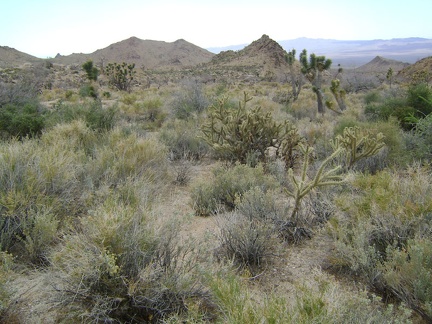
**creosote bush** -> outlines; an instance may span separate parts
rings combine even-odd
[[[28,102],[23,104],[7,104],[4,106],[0,106],[0,135],[4,134],[10,137],[16,137],[20,138],[37,136],[40,135],[45,127],[45,120],[44,109],[36,102]]]

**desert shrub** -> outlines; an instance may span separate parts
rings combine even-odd
[[[126,105],[133,105],[137,100],[138,99],[136,94],[129,94],[131,93],[123,95],[120,99],[120,103],[121,102]]]
[[[160,181],[161,185],[167,176],[167,151],[164,145],[155,139],[148,139],[139,137],[136,133],[125,134],[119,129],[115,129],[105,135],[104,142],[95,151],[91,163],[86,164],[87,180],[97,187],[103,184],[107,184],[115,186],[130,178],[138,178],[142,177]]]
[[[226,98],[219,100],[219,102],[211,107],[207,121],[201,128],[203,133],[203,137],[218,155],[225,159],[232,161],[236,161],[253,166],[260,162],[266,162],[267,158],[267,150],[272,146],[276,151],[276,155],[285,160],[288,168],[295,164],[296,158],[298,151],[297,147],[301,140],[296,128],[292,124],[287,121],[280,123],[275,122],[270,113],[263,113],[260,107],[256,107],[250,110],[246,108],[246,103],[253,99],[244,92],[244,98],[239,104],[237,109],[226,109]]]
[[[37,101],[39,82],[36,82],[30,78],[24,76],[19,82],[13,83],[5,83],[0,81],[0,107],[10,104],[18,106],[24,106],[25,104]]]
[[[145,128],[151,130],[155,130],[160,128],[167,117],[167,113],[163,111],[163,107],[162,101],[158,98],[152,98],[139,103],[135,103],[131,108],[126,110],[126,114],[127,114],[129,118],[133,119],[137,122],[141,123]]]
[[[422,118],[432,113],[432,90],[428,84],[424,83],[419,83],[421,84],[413,85],[408,89],[407,98],[407,104],[415,109],[414,116],[418,118]]]
[[[50,140],[47,132],[38,140],[11,141],[0,146],[0,236],[2,248],[11,251],[19,251],[18,255],[25,261],[36,262],[43,261],[46,250],[58,235],[57,228],[67,218],[73,218],[80,214],[86,205],[83,193],[86,185],[82,180],[86,158],[84,152],[68,144],[64,137],[56,136]]]
[[[229,213],[219,216],[223,220],[219,220],[219,229],[218,238],[220,245],[217,251],[218,257],[233,261],[235,266],[242,270],[247,269],[252,276],[256,275],[258,270],[262,270],[265,265],[270,261],[271,252],[275,242],[273,235],[274,231],[272,225],[256,218],[250,218],[239,213]]]
[[[187,185],[190,181],[192,176],[192,171],[193,173],[191,161],[184,159],[180,159],[182,160],[175,161],[172,165],[175,175],[174,183],[178,185],[183,186]]]
[[[239,213],[245,217],[250,220],[273,221],[281,218],[281,214],[284,214],[285,210],[280,205],[275,202],[278,196],[276,191],[269,190],[265,192],[259,187],[254,187],[244,193],[241,197],[237,197],[236,206]]]
[[[187,80],[182,83],[181,89],[174,94],[170,104],[170,107],[175,117],[181,119],[187,119],[202,112],[207,108],[209,104],[209,100],[205,94],[203,90],[202,84],[200,81],[191,79],[193,80]]]
[[[365,104],[368,105],[372,104],[373,103],[379,102],[381,98],[380,94],[378,91],[374,90],[369,92],[364,95],[364,99],[363,99]]]
[[[410,129],[412,126],[406,119],[415,114],[416,112],[415,108],[409,106],[405,97],[390,97],[392,98],[387,98],[381,102],[377,103],[371,103],[365,107],[365,113],[369,120],[374,121],[382,120],[386,121],[391,117],[395,117],[399,122],[404,129]]]
[[[428,322],[432,321],[432,261],[430,256],[432,255],[432,241],[429,238],[415,239],[408,240],[407,244],[401,249],[388,248],[387,260],[381,266],[385,283],[394,294],[412,308],[421,314]]]
[[[21,138],[29,136],[30,137],[40,135],[45,126],[45,122],[44,109],[41,108],[37,102],[31,103],[29,102],[22,105],[8,104],[4,106],[0,106],[0,133],[4,133],[11,137],[16,137]]]
[[[0,251],[0,317],[1,319],[3,314],[8,307],[10,303],[10,297],[11,291],[7,285],[9,273],[11,272],[11,268],[13,263],[13,256],[5,252]]]
[[[93,85],[89,84],[85,84],[81,86],[79,90],[79,95],[84,98],[88,97],[96,99],[98,96],[97,90],[96,89]]]
[[[118,194],[113,193],[87,217],[82,220],[83,232],[66,236],[63,243],[54,252],[51,256],[53,274],[52,283],[55,289],[54,296],[62,307],[61,319],[68,321],[81,320],[87,322],[128,322],[133,323],[161,321],[169,315],[187,313],[188,305],[211,298],[200,284],[195,271],[195,261],[186,257],[191,254],[191,247],[185,244],[180,246],[177,235],[179,230],[172,224],[167,224],[157,231],[149,214],[148,205],[137,207],[126,202]]]
[[[411,130],[415,125],[418,119],[422,118],[432,112],[432,106],[431,102],[432,98],[432,92],[430,88],[427,84],[422,83],[420,84],[410,86],[406,93],[396,93],[389,96],[383,96],[380,101],[374,101],[366,105],[365,109],[365,113],[369,118],[371,120],[387,120],[391,117],[396,117],[401,126],[404,130]]]
[[[262,166],[258,166],[254,168],[244,165],[238,164],[231,168],[223,167],[215,168],[212,180],[208,179],[195,183],[191,194],[193,207],[197,215],[201,215],[205,216],[216,213],[220,208],[224,208],[231,210],[235,208],[239,198],[246,192],[252,188],[259,187],[264,192],[270,189],[274,189],[278,186],[277,181],[271,176],[265,174]]]
[[[343,215],[329,219],[329,228],[335,239],[335,249],[331,258],[333,265],[337,268],[348,270],[365,280],[369,285],[382,292],[388,290],[388,285],[384,279],[386,274],[382,269],[382,265],[391,260],[394,252],[407,248],[409,240],[418,237],[428,237],[432,226],[431,220],[432,204],[431,195],[432,191],[430,171],[417,166],[413,166],[403,173],[384,171],[379,172],[375,175],[358,175],[351,181],[352,193],[341,194],[337,200],[339,208],[343,211]],[[408,257],[404,262],[409,262]]]
[[[209,147],[207,143],[199,137],[200,134],[198,126],[195,121],[191,120],[187,121],[183,120],[174,120],[166,123],[162,128],[160,134],[160,140],[167,146],[169,153],[170,160],[188,159],[189,160],[199,160],[209,153]]]
[[[96,99],[82,104],[69,104],[61,103],[55,107],[48,117],[47,124],[51,126],[61,123],[69,123],[72,121],[81,119],[85,121],[88,127],[96,131],[106,131],[111,129],[114,127],[117,120],[118,110],[116,106],[112,106],[107,108],[102,107],[102,103]]]
[[[424,118],[419,119],[416,124],[416,127],[410,133],[404,134],[404,138],[407,150],[411,155],[414,159],[418,160],[431,161],[432,157],[432,114],[430,114]]]
[[[113,106],[107,108],[103,108],[101,103],[97,101],[93,102],[95,103],[90,104],[89,108],[85,116],[85,119],[89,128],[98,131],[105,131],[109,130],[113,128],[115,124],[117,115],[117,107]]]
[[[303,323],[411,323],[410,317],[411,313],[406,308],[384,303],[376,296],[367,291],[345,292],[339,285],[325,277],[320,271],[313,269],[314,275],[314,281],[305,283],[301,282],[295,283],[294,296],[291,302],[284,297],[277,293],[261,294],[259,302],[250,302],[257,300],[252,287],[242,278],[237,277],[226,271],[222,271],[209,278],[211,290],[221,310],[220,320],[226,323],[286,323],[290,324]]]

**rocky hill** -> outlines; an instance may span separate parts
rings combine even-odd
[[[360,72],[376,72],[374,73],[387,72],[391,67],[395,74],[396,73],[410,65],[410,64],[395,60],[386,58],[380,56],[376,56],[373,60],[355,69],[355,71]]]
[[[143,40],[136,37],[131,38],[112,44],[103,49],[100,49],[90,54],[74,54],[66,56],[58,55],[53,59],[53,62],[66,65],[81,64],[90,59],[97,64],[111,62],[121,62],[134,63],[138,67],[143,67],[147,69],[180,68],[195,66],[200,64],[209,62],[215,54],[190,43],[182,39],[169,43],[161,41],[147,40]]]
[[[432,81],[432,56],[430,56],[420,60],[413,64],[406,67],[400,71],[397,75],[397,79],[400,81],[411,81],[424,82],[428,82]]]
[[[272,81],[280,81],[285,80],[288,72],[288,66],[285,60],[286,51],[275,41],[265,34],[261,38],[253,42],[242,50],[236,51],[231,50],[219,52],[206,66],[216,69],[233,72],[237,70],[237,77],[245,77],[251,79],[256,79]]]

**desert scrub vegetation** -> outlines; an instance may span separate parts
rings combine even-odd
[[[361,105],[378,105],[392,97],[407,97],[409,89],[397,84],[368,93],[345,93],[346,110],[341,114],[317,114],[316,98],[311,85],[305,83],[296,101],[285,103],[292,84],[234,82],[208,85],[194,81],[178,84],[160,82],[161,86],[143,89],[134,86],[130,93],[110,88],[110,100],[78,97],[78,89],[71,90],[68,100],[64,90],[46,90],[42,97],[58,101],[49,104],[43,114],[45,125],[36,137],[2,138],[0,147],[0,321],[8,322],[50,319],[57,322],[242,323],[393,323],[428,322],[431,316],[430,215],[430,115],[415,119],[415,126],[407,131],[396,117],[380,118],[365,113]],[[218,108],[222,112],[214,120],[217,132],[240,131],[241,124],[246,130],[237,138],[241,151],[219,151],[228,142],[204,141],[203,131]],[[29,281],[42,278],[43,292]],[[102,82],[97,86],[100,93],[107,92],[107,85]],[[245,91],[254,94],[254,102],[244,95]],[[26,308],[27,301],[41,308]],[[275,155],[270,154],[267,146],[274,146]],[[169,73],[157,76],[168,81]],[[240,98],[240,103],[222,97]],[[282,141],[290,141],[284,152]],[[14,101],[14,105],[25,104],[24,100]],[[252,102],[262,107],[248,107]],[[20,287],[17,277],[27,288]],[[273,126],[281,132],[272,133]]]
[[[123,183],[132,179],[158,179],[162,183],[167,173],[165,160],[167,153],[162,145],[154,140],[139,138],[134,134],[129,135],[122,133],[119,129],[106,133],[102,139],[99,133],[88,127],[83,121],[78,120],[67,124],[60,124],[43,134],[39,140],[27,139],[21,141],[13,140],[0,143],[0,160],[1,246],[3,250],[19,251],[22,258],[32,261],[45,260],[45,251],[57,238],[61,228],[74,223],[76,218],[86,211],[91,206],[95,190],[108,186],[121,187]]]
[[[181,315],[187,311],[187,304],[192,304],[199,300],[211,304],[210,295],[201,283],[195,271],[196,263],[186,257],[194,248],[189,244],[180,244],[177,237],[178,229],[172,224],[158,229],[154,227],[150,209],[146,204],[132,205],[118,194],[113,192],[82,221],[83,231],[66,237],[50,256],[50,260],[53,273],[52,284],[54,288],[52,297],[62,309],[61,316],[62,320],[92,322],[158,322],[173,314]],[[205,319],[205,312],[201,312],[201,316]]]
[[[431,186],[431,172],[426,168],[414,165],[403,172],[385,170],[373,175],[358,175],[352,178],[350,182],[351,190],[340,195],[336,200],[341,212],[338,216],[330,219],[329,230],[335,240],[335,249],[331,257],[331,261],[334,267],[347,270],[360,276],[371,286],[380,291],[391,295],[405,302],[430,322],[431,317],[430,308],[430,294],[427,282],[430,277],[430,264],[424,257],[423,251],[427,251],[430,240],[432,202],[430,198]],[[409,278],[410,268],[415,265],[418,276]]]
[[[432,91],[429,85],[424,83],[410,85],[406,91],[400,88],[396,89],[392,89],[380,96],[376,95],[366,97],[366,101],[365,114],[372,120],[387,120],[391,117],[397,118],[404,130],[409,130],[413,128],[418,120],[423,118],[432,113]]]

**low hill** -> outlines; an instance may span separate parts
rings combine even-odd
[[[135,63],[137,67],[143,67],[147,69],[174,68],[180,68],[194,66],[211,61],[214,54],[208,51],[181,39],[171,43],[161,41],[147,40],[143,40],[136,37],[131,38],[112,44],[105,48],[96,51],[90,54],[73,54],[66,56],[57,55],[53,61],[57,63],[68,65],[77,64],[81,64],[90,59],[96,63],[119,62]]]
[[[406,63],[391,59],[385,58],[380,56],[376,56],[374,59],[366,64],[359,67],[354,70],[357,72],[376,72],[374,73],[386,72],[391,68],[394,72],[394,73],[398,72],[403,69],[410,65],[409,63]]]
[[[27,63],[34,63],[43,62],[44,60],[19,51],[13,48],[5,46],[0,46],[0,68],[13,67],[19,67]]]

